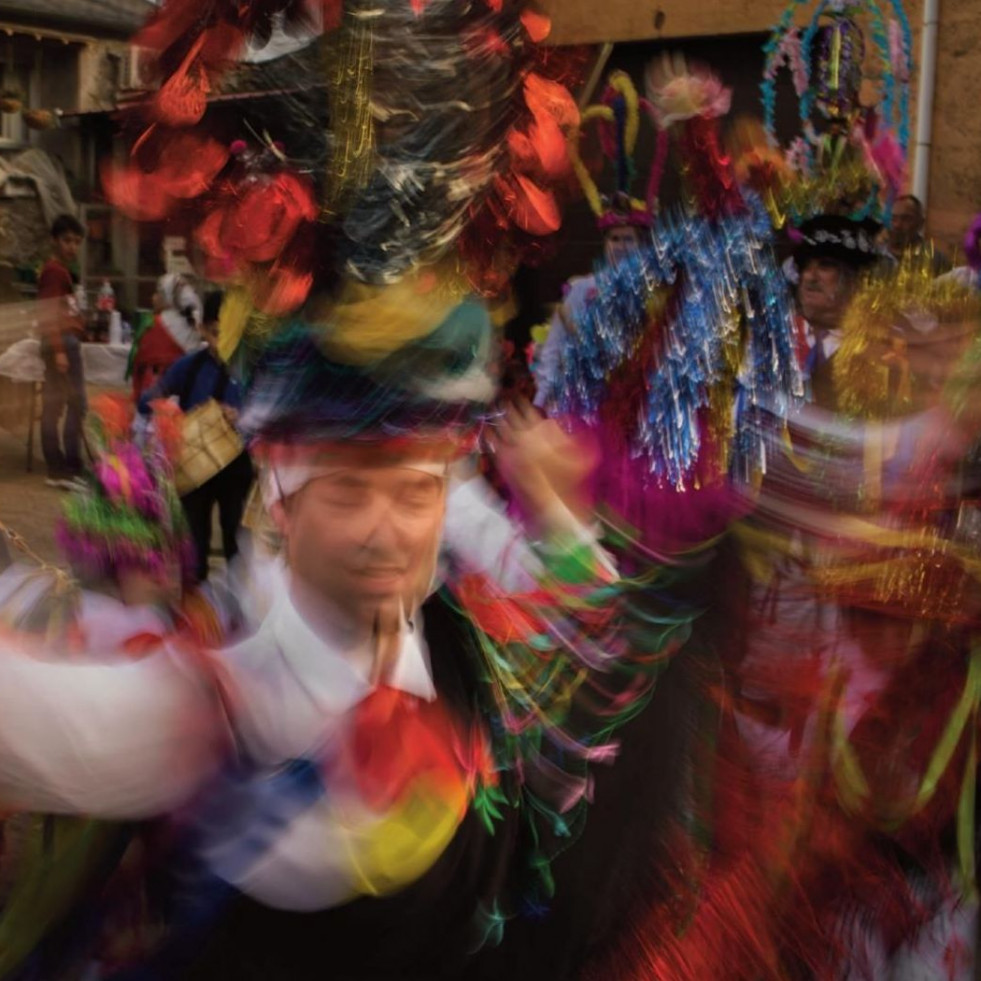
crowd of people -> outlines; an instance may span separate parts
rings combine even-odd
[[[326,218],[282,145],[201,148],[219,161],[199,241],[220,256],[235,293],[198,295],[182,276],[160,279],[153,322],[135,344],[132,395],[99,396],[87,414],[88,469],[80,458],[85,400],[69,269],[83,229],[59,218],[41,284],[45,452],[52,481],[69,489],[57,535],[73,577],[15,565],[0,574],[0,973],[12,979],[428,981],[487,978],[644,981],[970,978],[978,942],[976,781],[981,693],[981,406],[981,225],[967,231],[967,265],[956,269],[925,235],[926,213],[900,173],[902,99],[890,98],[876,129],[860,96],[870,66],[852,11],[821,4],[811,37],[807,140],[785,156],[765,141],[723,146],[729,94],[712,72],[671,58],[650,67],[644,99],[624,72],[612,73],[596,104],[580,110],[545,61],[526,61],[521,87],[499,66],[535,58],[538,23],[521,4],[434,4],[339,12],[347,53],[321,193],[333,203]],[[524,362],[493,321],[502,262],[553,230],[550,183],[578,175],[604,243],[593,273],[572,280]],[[261,30],[237,8],[218,26],[188,18],[168,2],[142,37],[165,73],[219,73]],[[371,20],[373,143],[355,138],[349,79],[365,71],[364,19]],[[154,123],[145,134],[161,163],[138,178],[159,191],[171,138],[183,160],[191,134]],[[642,197],[634,197],[640,119],[654,123],[656,150]],[[590,121],[615,175],[605,195],[581,148]],[[876,77],[908,86],[898,22]],[[676,166],[685,203],[659,205],[660,178]],[[804,43],[787,21],[767,57],[787,57]],[[225,564],[209,563],[216,505]],[[356,174],[357,147],[371,146],[371,163]]]

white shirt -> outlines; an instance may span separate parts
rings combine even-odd
[[[83,633],[86,649],[92,651],[119,651],[127,641],[141,634],[165,637],[172,629],[172,625],[166,613],[158,607],[149,605],[127,605],[113,597],[86,590],[81,597],[77,621]]]
[[[239,743],[250,759],[260,765],[269,766],[317,753],[335,736],[341,719],[372,690],[370,678],[373,652],[366,647],[342,650],[337,639],[312,630],[297,610],[286,589],[281,589],[259,631],[252,637],[215,655],[221,680],[226,689]],[[436,696],[419,614],[403,632],[400,652],[388,684],[431,702]]]
[[[286,589],[281,591],[257,635],[217,655],[220,676],[227,693],[239,746],[258,768],[272,774],[287,761],[298,759],[329,760],[343,736],[353,708],[371,692],[372,651],[367,647],[342,648],[337,638],[314,632],[297,610]],[[206,850],[204,858],[213,872],[261,903],[278,908],[305,911],[329,908],[349,900],[358,894],[351,854],[385,816],[368,808],[351,788],[330,786],[329,791],[296,814],[277,833],[271,847],[243,862],[243,855],[249,855],[250,830],[221,839]],[[436,696],[420,615],[404,628],[399,653],[387,685],[431,702]]]
[[[542,564],[529,545],[522,529],[507,513],[503,502],[484,479],[478,476],[461,479],[454,475],[449,487],[443,533],[442,554],[460,572],[484,575],[506,594],[523,593],[533,590],[542,572]]]
[[[840,329],[819,332],[814,330],[809,323],[805,325],[805,335],[808,348],[811,352],[819,342],[821,344],[823,360],[828,360],[835,354],[842,344],[843,336]]]
[[[210,656],[227,713],[220,712],[215,683],[182,653],[165,648],[137,662],[122,662],[109,651],[108,663],[48,661],[23,654],[24,638],[0,634],[0,802],[25,809],[113,818],[149,817],[178,809],[219,774],[229,750],[228,718],[241,755],[256,769],[244,786],[259,789],[293,760],[328,763],[346,732],[352,710],[370,693],[373,652],[369,645],[348,647],[341,632],[314,631],[289,597],[288,576],[281,569],[269,580],[276,597],[254,637]],[[353,789],[333,785],[315,800],[301,801],[262,849],[250,848],[250,826],[211,836],[203,857],[213,872],[265,905],[294,910],[323,909],[351,899],[358,891],[355,875],[359,847],[385,815],[373,812]],[[469,481],[450,510],[449,525],[457,527],[462,561],[514,589],[534,582],[533,554],[479,481]],[[386,684],[430,702],[437,697],[419,613],[402,630],[399,653]]]
[[[5,806],[55,813],[82,813],[105,818],[147,818],[180,808],[218,775],[229,750],[228,730],[213,685],[183,654],[165,648],[141,660],[68,661],[26,656],[9,637],[0,637],[0,798]],[[314,632],[298,613],[286,590],[281,589],[259,632],[249,640],[212,656],[239,749],[257,768],[256,781],[296,759],[329,760],[353,708],[372,690],[368,649],[342,650],[335,639]],[[323,909],[354,896],[352,852],[384,815],[372,812],[350,788],[333,788],[277,831],[273,845],[243,862],[250,829],[216,838],[204,856],[212,871],[267,905],[298,910]],[[400,652],[387,684],[429,701],[436,697],[420,616],[403,633]]]

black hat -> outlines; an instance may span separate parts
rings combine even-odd
[[[882,229],[879,223],[870,219],[855,220],[841,215],[819,215],[803,223],[796,231],[796,237],[799,243],[793,256],[799,268],[812,258],[824,258],[833,259],[855,269],[863,269],[875,263],[881,256],[876,240]]]

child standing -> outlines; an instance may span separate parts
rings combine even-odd
[[[44,376],[42,392],[41,444],[48,471],[47,485],[71,488],[82,472],[81,450],[83,422],[86,410],[85,380],[81,354],[82,319],[75,296],[76,278],[72,270],[84,237],[84,228],[73,215],[63,214],[54,221],[51,231],[53,245],[52,256],[42,269],[38,285],[39,319]]]

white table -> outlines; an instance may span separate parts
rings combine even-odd
[[[126,387],[127,381],[125,376],[130,354],[131,344],[83,343],[81,347],[86,384],[102,387]],[[26,338],[16,342],[0,355],[0,375],[16,382],[43,382],[44,369],[40,354],[40,342],[35,338]]]
[[[82,354],[86,384],[104,387],[126,387],[128,383],[126,379],[126,370],[130,359],[131,345],[119,343],[82,343]]]

